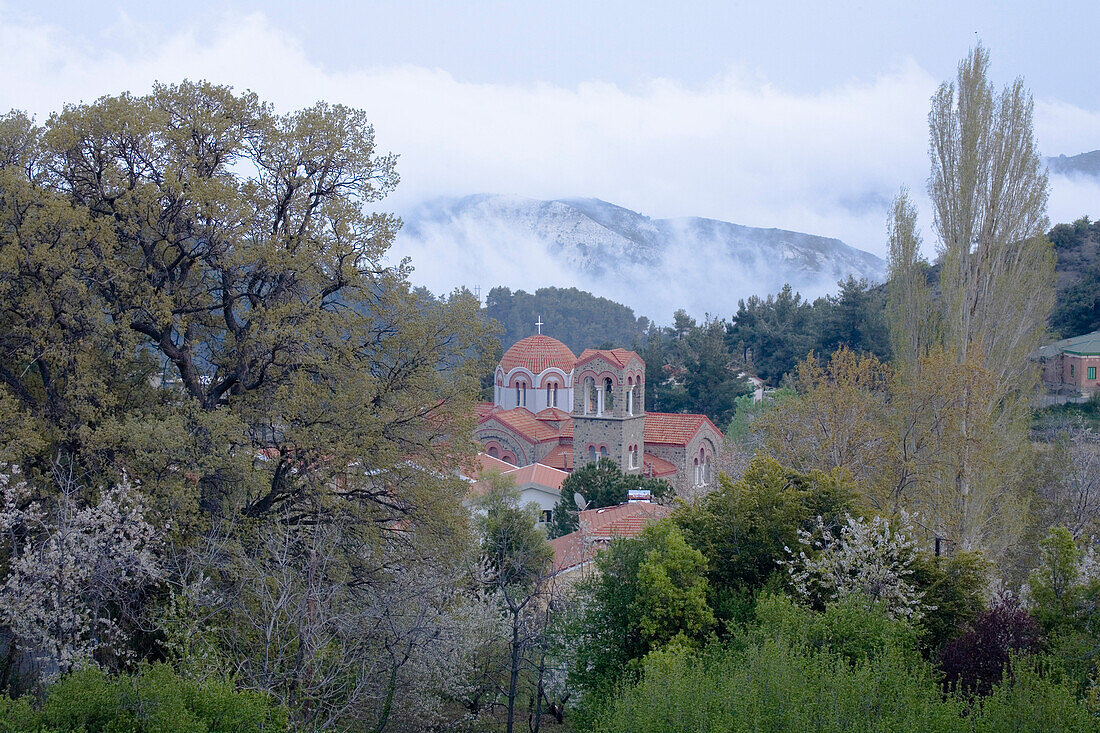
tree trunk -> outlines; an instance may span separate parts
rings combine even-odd
[[[514,733],[514,714],[515,700],[517,692],[519,671],[522,657],[519,636],[519,609],[513,609],[512,614],[511,664],[508,694],[508,707],[506,733]]]

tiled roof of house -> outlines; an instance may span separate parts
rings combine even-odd
[[[534,463],[507,471],[505,475],[514,477],[516,485],[521,487],[532,483],[555,489],[560,492],[563,480],[570,475],[565,471],[540,463]]]
[[[496,420],[530,442],[537,443],[553,440],[558,440],[559,430],[552,425],[545,421],[537,419],[535,415],[525,408],[519,407],[511,409],[495,411],[479,423],[483,424],[490,420]]]
[[[539,463],[557,469],[565,471],[572,471],[573,467],[573,454],[571,445],[559,445],[550,451]]]
[[[721,432],[705,415],[695,414],[682,414],[646,412],[645,416],[644,429],[644,439],[646,443],[677,445],[687,445],[701,427],[708,424],[721,436]]]
[[[477,458],[479,464],[475,468],[477,471],[475,478],[480,478],[485,471],[494,470],[502,473],[516,469],[514,465],[498,458],[493,457],[483,452],[479,452]]]
[[[521,487],[532,484],[536,484],[560,492],[562,483],[569,473],[544,464],[536,463],[518,467],[484,453],[478,453],[472,478],[478,479],[472,482],[467,492],[467,496],[481,496],[487,493],[491,488],[488,481],[481,480],[486,471],[497,471],[503,476],[511,476],[516,486]]]
[[[646,524],[668,516],[672,511],[671,507],[643,501],[623,503],[613,507],[586,510],[579,513],[579,521],[585,528],[586,533],[595,537],[633,537],[640,533]]]
[[[528,337],[517,342],[507,350],[501,360],[500,365],[506,373],[517,367],[523,367],[536,375],[551,367],[555,367],[568,374],[574,367],[577,358],[565,344],[549,336],[539,334]]]
[[[1044,346],[1038,349],[1038,355],[1042,357],[1052,357],[1059,353],[1067,353],[1087,356],[1100,355],[1100,331],[1095,332],[1061,340]]]
[[[643,466],[646,472],[657,478],[664,478],[676,474],[677,469],[676,465],[649,453],[645,453],[643,459]]]
[[[579,566],[592,559],[597,548],[590,548],[586,553],[582,536],[579,531],[574,532],[552,539],[549,543],[553,551],[553,568],[557,573]]]
[[[1067,339],[1059,343],[1064,352],[1076,355],[1100,355],[1100,331]]]
[[[612,539],[636,537],[649,524],[669,516],[672,512],[671,507],[645,502],[628,502],[617,506],[583,511],[579,513],[580,530],[552,540],[550,544],[554,552],[554,569],[561,571],[584,564],[592,559],[597,551]]]
[[[602,358],[611,363],[615,364],[621,368],[627,366],[632,357],[639,358],[635,352],[625,349],[617,348],[608,350],[585,349],[575,362],[578,365],[582,364],[593,358]]]
[[[476,417],[479,422],[493,412],[496,406],[491,402],[480,402],[476,407]]]

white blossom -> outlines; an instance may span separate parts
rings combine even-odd
[[[855,594],[862,594],[883,604],[887,614],[917,621],[930,607],[922,603],[923,595],[911,581],[912,565],[918,554],[908,515],[903,514],[901,526],[892,531],[888,519],[876,517],[869,521],[847,515],[836,533],[818,516],[814,531],[799,530],[799,541],[803,548],[796,553],[785,547],[791,558],[779,563],[785,566],[795,592],[806,599],[837,600]]]
[[[20,651],[34,660],[41,675],[46,678],[80,667],[96,664],[99,658],[125,659],[127,653],[125,637],[117,622],[137,592],[160,576],[159,533],[146,519],[144,503],[132,483],[125,479],[112,489],[101,491],[95,504],[82,502],[76,482],[59,474],[57,498],[49,507],[30,499],[32,491],[26,481],[16,480],[17,470],[0,470],[0,526],[12,561],[0,589],[0,620],[11,629]]]

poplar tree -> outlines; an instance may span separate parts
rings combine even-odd
[[[942,84],[932,99],[929,121],[931,171],[928,186],[933,208],[940,276],[938,301],[933,302],[920,258],[915,210],[904,191],[895,202],[890,229],[891,278],[888,317],[899,377],[893,402],[903,466],[903,483],[935,534],[957,542],[962,548],[1001,552],[1011,541],[1027,503],[1026,489],[1012,468],[1025,458],[1028,399],[1037,377],[1029,357],[1043,340],[1054,297],[1054,256],[1046,236],[1048,183],[1034,139],[1032,121],[1033,101],[1020,78],[997,93],[988,78],[989,53],[979,45],[959,64],[956,80]]]
[[[927,261],[921,256],[920,249],[922,241],[916,225],[917,213],[907,190],[903,189],[895,199],[889,229],[889,280],[887,286],[887,318],[891,347],[896,366],[912,369],[919,365],[919,361],[930,345],[934,324],[931,291],[927,281]]]
[[[942,269],[941,282],[944,344],[961,364],[975,348],[991,370],[1003,380],[1005,389],[1024,389],[1034,377],[1027,358],[1042,343],[1054,298],[1054,259],[1052,246],[1045,236],[1048,180],[1035,143],[1032,124],[1033,100],[1019,78],[997,95],[988,77],[989,53],[979,45],[959,66],[956,82],[942,84],[933,98],[929,115],[931,171],[929,186]]]

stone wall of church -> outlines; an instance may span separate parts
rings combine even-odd
[[[510,453],[515,458],[514,465],[523,466],[539,460],[534,456],[538,447],[518,438],[512,431],[506,429],[498,423],[490,421],[478,427],[474,433],[475,439],[481,443],[488,454],[493,455],[492,448],[499,446],[502,454],[495,457],[507,460],[506,453]]]
[[[573,442],[574,470],[581,467],[605,454],[600,449],[606,449],[606,456],[614,460],[625,473],[641,473],[641,455],[645,453],[644,438],[644,415],[638,415],[623,419],[596,417],[578,417],[574,412]],[[639,465],[634,467],[630,465],[629,447],[638,445]]]

